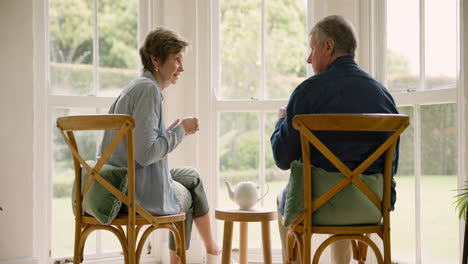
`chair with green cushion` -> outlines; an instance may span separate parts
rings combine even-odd
[[[326,247],[335,241],[349,239],[353,249],[353,256],[360,264],[365,262],[368,246],[375,252],[378,263],[391,264],[390,241],[390,199],[393,155],[399,135],[409,126],[409,119],[407,115],[387,114],[310,114],[294,116],[293,121],[293,127],[300,132],[301,140],[303,165],[297,162],[291,163],[291,171],[290,184],[286,201],[284,222],[287,230],[287,263],[293,263],[299,254],[301,263],[311,263],[311,239],[313,234],[332,234],[317,249],[312,263],[316,264]],[[349,169],[314,133],[319,131],[356,131],[381,133],[386,131],[388,138],[358,166],[353,170]],[[315,148],[340,171],[336,173],[330,173],[311,165],[310,144]],[[375,161],[384,154],[384,169],[383,174],[362,175]],[[376,244],[366,236],[373,233],[377,234],[382,240],[384,251],[383,257]],[[353,210],[335,210],[341,207]],[[298,192],[301,197],[297,197]]]
[[[174,236],[177,250],[181,263],[186,263],[184,225],[185,213],[163,216],[153,216],[135,202],[135,166],[133,144],[133,131],[135,124],[133,117],[126,115],[88,115],[86,116],[65,116],[57,119],[57,127],[68,146],[73,156],[75,175],[75,182],[73,202],[75,213],[75,227],[74,264],[82,262],[85,242],[90,233],[96,230],[107,230],[116,235],[122,247],[125,263],[130,264],[139,263],[140,256],[145,242],[150,233],[156,229],[165,228],[170,230]],[[80,155],[73,131],[82,131],[84,130],[119,130],[107,148],[96,162],[86,162]],[[126,138],[128,163],[126,168],[118,168],[104,164],[117,145]],[[128,214],[117,214],[123,202],[128,208]],[[144,225],[151,225],[142,233],[141,238],[137,240],[139,233]]]

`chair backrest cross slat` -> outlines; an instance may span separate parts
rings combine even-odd
[[[350,239],[359,241],[359,246],[354,245],[356,258],[361,263],[365,259],[367,247],[363,243],[370,246],[375,251],[377,247],[362,234],[376,233],[381,237],[384,243],[384,258],[378,257],[378,263],[390,263],[390,220],[389,216],[390,208],[390,194],[393,158],[395,149],[399,136],[409,125],[409,119],[407,115],[391,114],[309,114],[305,115],[298,115],[293,118],[293,127],[300,132],[303,166],[304,210],[292,225],[287,228],[288,238],[287,244],[288,250],[288,264],[295,258],[290,255],[295,245],[299,247],[303,263],[310,263],[310,239],[313,233],[326,233],[334,235],[320,245],[312,262],[317,264],[321,253],[329,244],[337,240]],[[374,225],[314,226],[312,214],[350,184],[356,186],[379,210],[382,216],[382,223]],[[314,133],[319,132],[323,134],[329,131],[352,132],[372,132],[381,133],[386,132],[388,136],[384,139],[368,157],[352,170],[329,149]],[[319,151],[330,163],[334,165],[344,177],[330,188],[314,200],[312,198],[312,178],[311,167],[312,161],[310,145]],[[381,198],[363,182],[359,176],[378,160],[384,154],[383,183],[383,197]],[[380,252],[375,252],[376,256],[381,256]]]
[[[300,131],[302,139],[315,146],[319,152],[323,154],[345,177],[344,179],[314,201],[312,202],[311,209],[314,212],[348,185],[352,183],[362,191],[375,205],[380,211],[382,207],[382,202],[371,189],[367,185],[363,183],[359,176],[385,152],[390,149],[392,144],[395,144],[399,136],[407,127],[402,125],[403,119],[398,122],[394,122],[400,115],[372,114],[374,115],[364,114],[357,115],[355,114],[342,114],[338,115],[330,114],[322,114],[320,115],[302,115],[296,116],[293,122],[293,127]],[[382,132],[395,130],[393,134],[382,144],[365,160],[357,167],[353,170],[349,169],[323,142],[310,131],[367,131]],[[310,164],[309,154],[303,155],[304,163]]]
[[[57,119],[57,127],[72,154],[75,173],[75,216],[75,234],[74,263],[81,263],[83,259],[83,252],[86,239],[91,232],[98,229],[111,231],[117,236],[121,244],[124,255],[125,263],[133,264],[138,263],[145,242],[149,234],[156,229],[163,228],[169,229],[174,235],[177,250],[181,263],[186,263],[185,251],[184,222],[185,216],[183,212],[177,214],[162,216],[153,215],[135,202],[135,167],[133,137],[133,131],[135,124],[133,117],[128,115],[107,115],[66,116]],[[91,184],[95,181],[119,200],[128,206],[128,214],[119,214],[107,225],[100,223],[96,218],[82,213],[83,199],[90,189]],[[79,152],[73,131],[102,131],[111,130],[117,131],[111,141],[95,164],[93,168],[83,159]],[[122,192],[103,177],[100,172],[106,162],[117,147],[126,138],[127,166],[127,193]],[[81,174],[83,168],[88,172],[89,176],[83,187],[81,183],[82,179]],[[138,241],[138,234],[144,224],[153,226],[145,230]],[[123,224],[127,227],[124,233]]]
[[[77,149],[75,138],[72,131],[66,131],[67,136],[65,136],[62,126],[67,127],[69,119],[66,119],[65,126],[61,119],[59,119],[58,126],[59,130],[62,135],[72,154],[74,159],[78,161],[81,166],[88,171],[89,177],[85,183],[83,190],[81,192],[82,198],[87,193],[91,185],[94,180],[98,181],[106,189],[125,204],[129,205],[128,197],[108,182],[98,173],[109,157],[110,155],[120,142],[124,136],[128,133],[129,130],[133,129],[132,122],[125,120],[121,126],[118,132],[93,168],[91,168],[81,156]],[[78,130],[96,130],[97,125],[94,119],[92,123],[88,121],[90,116],[82,116],[79,128]],[[102,126],[115,128],[115,125],[109,122],[108,125],[104,125]],[[119,115],[116,119],[119,121],[123,120]],[[74,168],[80,171],[82,168]],[[79,185],[81,185],[80,181]]]

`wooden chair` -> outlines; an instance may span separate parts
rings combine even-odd
[[[180,258],[181,263],[186,263],[184,225],[185,213],[163,216],[154,216],[140,206],[135,203],[135,166],[133,144],[133,131],[135,124],[133,117],[126,115],[89,115],[85,116],[70,116],[57,118],[57,126],[73,156],[75,176],[76,197],[74,259],[75,264],[83,262],[83,252],[86,240],[90,233],[99,229],[109,231],[116,235],[120,242],[126,264],[134,264],[139,262],[144,243],[151,232],[160,228],[167,228],[173,233],[176,243],[177,253]],[[128,214],[123,215],[119,214],[109,225],[102,225],[93,217],[82,213],[82,201],[91,184],[95,180],[116,197],[128,206]],[[79,153],[73,132],[82,130],[118,130],[115,136],[93,168],[88,165]],[[127,144],[128,170],[128,195],[121,192],[102,177],[99,173],[104,164],[124,136],[126,136]],[[91,174],[81,192],[81,173],[82,167]],[[143,232],[137,245],[138,232],[146,225],[152,225]],[[126,235],[122,227],[126,226]]]
[[[392,172],[392,164],[396,143],[400,134],[409,126],[409,119],[407,115],[389,114],[311,114],[294,116],[293,127],[300,132],[302,150],[304,183],[304,210],[291,226],[287,227],[287,263],[292,263],[299,253],[302,263],[311,263],[311,239],[313,234],[332,234],[318,248],[313,258],[313,264],[318,263],[321,254],[328,245],[339,240],[350,239],[353,251],[353,258],[361,264],[365,262],[368,245],[373,250],[379,263],[391,264],[390,237],[390,192]],[[363,192],[375,205],[381,211],[382,217],[381,223],[375,225],[327,226],[315,226],[312,220],[312,214],[349,184],[353,184]],[[352,171],[338,158],[316,137],[312,131],[358,131],[391,132],[387,140],[381,145],[364,161]],[[321,196],[312,201],[311,178],[311,168],[310,143],[324,156],[343,174],[344,178]],[[379,158],[384,153],[384,183],[383,198],[381,201],[376,195],[359,177],[371,164]],[[381,253],[374,242],[366,236],[373,233],[378,234],[383,241],[384,255],[383,259]]]

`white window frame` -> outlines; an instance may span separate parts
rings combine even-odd
[[[462,187],[467,178],[466,173],[468,164],[464,160],[467,143],[465,138],[466,132],[466,99],[467,89],[464,85],[464,69],[460,61],[463,56],[463,28],[461,22],[463,2],[458,0],[457,5],[457,31],[459,36],[457,46],[457,74],[458,72],[456,86],[449,89],[437,90],[424,90],[425,63],[424,30],[424,0],[419,0],[420,10],[420,26],[419,30],[420,52],[420,86],[418,91],[392,94],[398,106],[413,106],[413,124],[419,123],[420,105],[447,103],[457,103],[457,116],[458,166],[458,188]],[[218,113],[223,112],[244,112],[248,111],[259,112],[260,116],[259,126],[260,138],[259,150],[260,156],[260,184],[264,182],[264,143],[264,122],[263,113],[267,112],[276,111],[287,103],[287,100],[240,100],[232,101],[216,99],[216,88],[220,81],[220,58],[219,27],[220,23],[219,12],[219,0],[213,0],[211,8],[211,51],[210,55],[211,77],[210,93],[204,98],[209,98],[208,107],[212,111],[208,115],[211,121],[210,126],[211,135],[218,135]],[[369,14],[368,18],[361,18],[359,26],[368,31],[367,36],[360,35],[361,54],[359,55],[360,65],[383,84],[387,86],[386,71],[386,1],[365,0],[359,2],[359,12]],[[416,215],[415,213],[416,242],[415,249],[416,263],[421,263],[420,193],[421,173],[420,135],[419,126],[416,125],[414,133],[415,142],[414,146],[415,190]],[[216,142],[212,142],[210,150],[210,175],[214,175],[214,182],[219,181],[218,147]],[[315,17],[323,16],[321,8],[312,8],[323,1],[308,0],[307,28],[310,30]],[[464,222],[460,221],[459,235],[460,241],[460,259],[462,249]],[[218,197],[218,189],[212,187],[214,197]],[[255,255],[262,255],[260,251],[253,251]],[[282,253],[278,251],[273,251],[274,256]],[[363,45],[368,50],[362,50]],[[264,33],[262,28],[262,41]]]
[[[419,45],[420,51],[419,58],[420,70],[419,74],[420,78],[418,90],[410,92],[392,93],[393,98],[398,106],[413,106],[414,141],[414,151],[415,197],[415,243],[416,255],[415,263],[421,264],[421,202],[420,198],[421,174],[420,129],[420,106],[425,105],[447,103],[453,103],[457,104],[457,126],[458,156],[457,162],[458,166],[457,175],[458,188],[461,188],[464,178],[463,168],[465,167],[465,163],[462,157],[465,150],[464,135],[466,134],[465,129],[465,113],[463,109],[466,102],[463,100],[464,88],[461,80],[461,76],[457,75],[456,86],[448,89],[434,90],[425,90],[425,61],[426,57],[425,50],[425,0],[419,0]],[[373,41],[374,42],[375,76],[387,87],[386,64],[386,21],[387,1],[370,1],[371,9],[374,13],[372,17],[377,30],[372,32],[374,34]],[[460,3],[457,1],[457,34],[460,35]],[[459,233],[459,254],[461,259],[462,241],[463,241],[462,224],[460,224]],[[456,54],[457,60],[456,72],[459,73],[459,60],[461,52],[459,42],[458,40]]]
[[[74,96],[54,95],[49,92],[50,81],[49,64],[49,0],[38,0],[33,2],[34,18],[34,83],[34,125],[35,129],[34,136],[34,147],[33,151],[35,172],[34,177],[34,219],[34,255],[38,257],[39,263],[53,263],[64,258],[51,256],[51,236],[52,228],[51,224],[52,206],[52,171],[53,153],[52,128],[56,121],[51,119],[56,108],[64,107],[69,108],[84,108],[107,109],[115,99],[114,97],[92,96]],[[137,36],[139,45],[143,40],[146,34],[153,27],[163,24],[163,1],[138,0],[138,31]],[[118,253],[101,253],[100,245],[96,245],[97,253],[86,257],[88,263],[122,263],[123,257]],[[99,56],[98,52],[93,52],[94,59],[93,80],[94,95],[99,84],[97,60]],[[162,256],[156,249],[151,254],[142,256],[142,263],[158,261],[167,256]],[[97,31],[97,25],[93,22],[94,31],[93,51],[98,50]],[[150,237],[154,250],[160,243],[159,235]],[[97,0],[94,0],[93,21],[97,20]],[[70,229],[70,239],[73,240],[74,234],[74,224]],[[73,256],[66,256],[67,260]]]
[[[288,102],[288,98],[279,100],[255,98],[240,100],[236,100],[220,99],[216,96],[217,92],[217,88],[221,83],[221,75],[220,73],[221,63],[220,48],[220,0],[213,0],[211,4],[211,43],[212,47],[211,58],[211,86],[210,94],[207,98],[210,100],[211,114],[209,118],[211,127],[210,126],[211,135],[219,135],[218,124],[220,112],[254,112],[259,114],[258,129],[259,127],[259,185],[264,186],[265,180],[265,114],[271,112],[276,112]],[[211,166],[210,167],[210,175],[214,175],[213,180],[216,184],[213,184],[210,189],[215,197],[219,196],[219,190],[216,186],[219,181],[219,174],[220,172],[218,158],[218,137],[212,137],[210,153]],[[265,0],[262,0],[261,48],[260,55],[262,63],[260,93],[265,97],[265,48],[265,15],[266,11]],[[313,9],[314,0],[307,0],[307,13],[312,15],[307,15],[306,28],[309,33],[313,22]],[[261,248],[249,249],[249,253],[250,259],[260,259],[263,253]],[[282,261],[281,249],[272,249],[272,253],[273,261]],[[311,68],[307,66],[307,76],[311,75]],[[308,50],[304,50],[304,62],[305,64],[307,54]],[[213,206],[216,206],[217,199],[211,199]],[[275,227],[276,223],[272,222],[271,225]],[[263,199],[260,204],[263,205]],[[259,191],[263,193],[263,189]]]

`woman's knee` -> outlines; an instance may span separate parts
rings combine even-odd
[[[197,170],[193,168],[187,167],[185,168],[179,168],[173,171],[174,172],[173,177],[174,179],[186,187],[186,188],[191,189],[195,188],[198,186],[203,185],[202,180],[198,171],[199,170]]]
[[[186,187],[179,183],[180,182],[175,181],[173,184],[174,191],[176,195],[177,198],[181,204],[184,212],[188,213],[191,211],[192,207],[193,200],[190,192]]]

